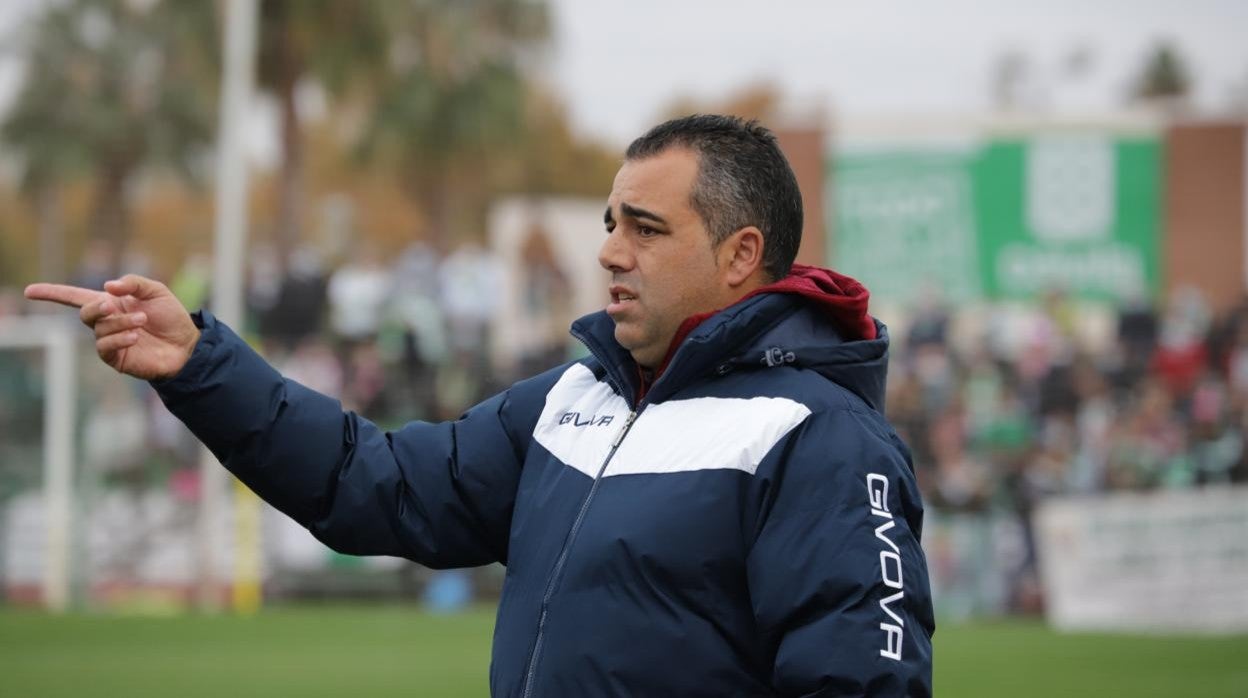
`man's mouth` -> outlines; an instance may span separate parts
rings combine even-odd
[[[606,309],[609,314],[613,314],[624,311],[628,304],[637,301],[636,295],[630,290],[616,286],[612,286],[609,290],[611,300]]]

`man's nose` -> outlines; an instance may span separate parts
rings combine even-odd
[[[599,250],[598,259],[601,266],[608,271],[628,271],[631,267],[631,254],[627,248],[627,244],[622,233],[618,229],[607,234]]]

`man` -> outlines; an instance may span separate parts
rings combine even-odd
[[[345,553],[401,555],[436,568],[503,562],[507,570],[494,639],[490,686],[497,696],[929,695],[933,618],[920,536],[922,508],[908,453],[881,415],[887,352],[886,329],[867,314],[867,291],[857,282],[826,270],[793,265],[802,226],[801,198],[792,172],[768,130],[727,116],[693,116],[660,125],[630,145],[609,197],[599,261],[612,275],[607,310],[578,320],[571,330],[592,355],[520,383],[471,409],[453,424],[414,423],[389,434],[323,396],[283,378],[208,313],[188,316],[160,283],[133,276],[107,283],[105,293],[37,283],[26,296],[81,306],[81,319],[95,330],[99,355],[116,369],[151,381],[168,407],[243,481],[330,546]]]

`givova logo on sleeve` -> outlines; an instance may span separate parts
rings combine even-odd
[[[884,645],[879,652],[882,657],[901,661],[904,636],[904,620],[892,607],[904,598],[902,566],[899,547],[885,534],[897,524],[888,507],[888,479],[881,474],[869,473],[866,478],[869,504],[872,516],[884,520],[875,529],[875,537],[887,546],[879,552],[881,578],[884,585],[896,592],[881,599],[878,604],[888,619],[880,623],[880,629],[885,632]]]

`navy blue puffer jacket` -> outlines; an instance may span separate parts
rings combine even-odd
[[[284,378],[209,314],[198,315],[203,337],[180,375],[155,385],[162,399],[235,475],[329,546],[344,553],[396,555],[439,568],[502,562],[508,567],[495,632],[490,684],[494,696],[923,696],[930,695],[932,611],[925,560],[919,545],[923,510],[907,450],[881,415],[888,343],[883,326],[868,324],[870,339],[852,338],[869,316],[844,308],[843,277],[805,267],[806,288],[756,294],[703,320],[682,341],[659,378],[643,394],[636,365],[613,338],[613,322],[603,313],[587,316],[572,327],[592,356],[518,383],[447,424],[413,423],[389,434],[326,397]]]

